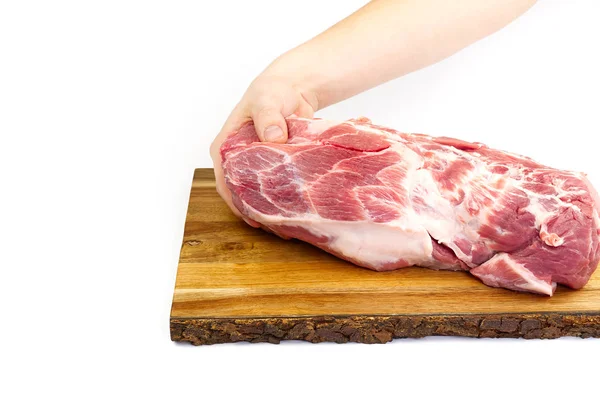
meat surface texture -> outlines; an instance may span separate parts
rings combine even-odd
[[[521,291],[552,295],[558,283],[578,290],[585,285],[596,268],[600,258],[599,241],[600,227],[598,195],[584,174],[559,170],[544,166],[526,157],[492,149],[480,143],[472,143],[450,138],[404,133],[372,124],[366,117],[339,123],[325,120],[288,117],[289,140],[286,144],[260,143],[251,122],[245,125],[225,141],[221,148],[224,176],[235,205],[246,218],[257,222],[266,230],[285,238],[295,238],[308,242],[357,265],[379,271],[387,271],[414,265],[436,269],[468,271],[487,285]]]

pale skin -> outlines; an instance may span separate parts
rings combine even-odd
[[[213,160],[218,191],[236,215],[242,217],[232,203],[230,194],[223,179],[219,149],[226,137],[248,121],[253,120],[260,141],[285,143],[287,139],[286,117],[292,114],[309,118],[319,110],[386,82],[440,61],[507,25],[535,4],[536,0],[374,0],[351,15],[317,36],[278,57],[252,82],[211,145],[211,156]]]

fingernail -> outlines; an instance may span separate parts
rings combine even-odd
[[[283,137],[283,133],[282,129],[278,126],[273,125],[266,128],[264,132],[265,139],[268,141],[276,141],[282,138]]]

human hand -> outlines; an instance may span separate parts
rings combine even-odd
[[[244,218],[233,204],[230,193],[225,184],[221,163],[220,148],[223,142],[246,122],[253,121],[259,139],[266,142],[285,143],[288,137],[288,132],[285,117],[294,114],[301,117],[312,118],[318,106],[317,98],[313,91],[307,89],[302,84],[297,84],[291,79],[275,76],[265,72],[254,80],[228,118],[220,132],[216,137],[211,145],[210,151],[214,167],[216,182],[216,187],[219,194],[238,217]],[[250,224],[256,227],[257,225],[251,221],[244,219]]]

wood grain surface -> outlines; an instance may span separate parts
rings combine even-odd
[[[171,312],[171,340],[203,344],[243,341],[266,341],[275,343],[287,339],[319,341],[382,343],[398,337],[419,337],[431,335],[454,335],[480,337],[505,337],[550,338],[562,336],[600,337],[600,273],[595,273],[585,287],[577,291],[559,287],[552,298],[488,287],[465,272],[436,271],[414,267],[388,272],[375,272],[352,265],[310,245],[296,240],[287,241],[249,226],[235,217],[216,193],[212,169],[197,169],[193,180]]]

